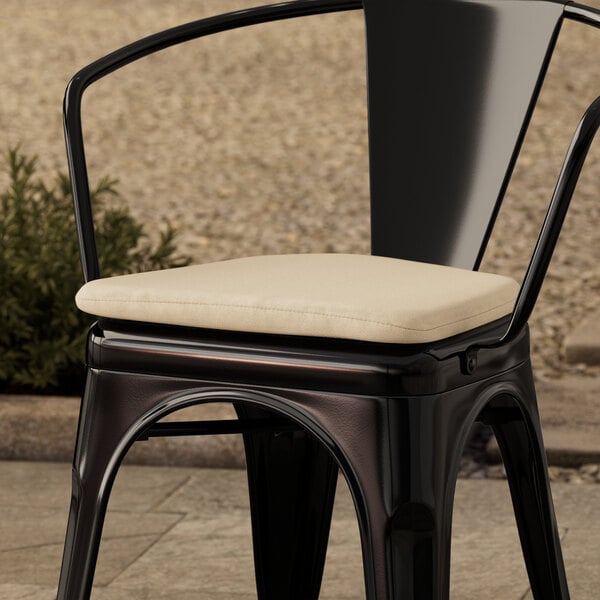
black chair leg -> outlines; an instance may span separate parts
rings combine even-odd
[[[102,489],[102,482],[98,476],[82,477],[80,473],[73,471],[73,490],[60,580],[57,600],[87,600],[90,594],[104,517],[108,492]]]
[[[462,450],[470,427],[479,411],[474,403],[478,390],[462,389],[442,394],[409,398],[349,398],[320,395],[301,402],[303,407],[330,437],[327,443],[335,454],[355,500],[362,544],[367,600],[447,600],[449,591],[451,523],[455,483]]]
[[[115,422],[111,432],[109,427],[103,428],[95,421],[92,429],[91,422],[98,408],[98,391],[96,373],[89,373],[81,411],[73,468],[72,495],[57,600],[88,600],[91,591],[105,514],[109,496],[117,466],[114,461],[120,438],[121,427]]]
[[[126,452],[142,430],[145,417],[149,416],[149,425],[152,418],[151,409],[158,405],[160,399],[176,391],[170,379],[158,383],[156,378],[89,369],[80,414],[73,468],[72,498],[58,590],[57,600],[88,600],[90,596],[108,500],[119,465]],[[178,385],[185,390],[186,383]]]
[[[471,422],[469,416],[472,400],[468,393],[454,392],[446,395],[390,400],[388,408],[388,419],[390,456],[388,481],[382,480],[380,505],[382,509],[378,515],[372,511],[374,503],[370,501],[372,515],[370,519],[371,543],[379,547],[372,552],[380,557],[372,564],[376,590],[368,600],[447,600],[449,596],[451,529],[455,484],[461,454]],[[385,576],[381,573],[384,568],[388,572]]]
[[[535,394],[533,383],[529,381],[525,392],[522,396],[518,405],[514,399],[508,398],[492,402],[485,412],[485,419],[493,428],[505,467],[514,507],[516,520],[533,596],[537,600],[569,600],[569,594],[552,500]]]
[[[241,418],[264,418],[273,411],[294,420],[309,431],[245,433],[259,600],[317,600],[320,585],[339,465],[354,497],[360,529],[368,600],[448,600],[452,509],[455,484],[461,454],[471,426],[478,415],[493,427],[506,463],[519,530],[535,600],[567,600],[568,594],[549,487],[530,368],[524,365],[501,375],[443,393],[413,397],[356,397],[312,391],[285,391],[285,398],[274,395],[271,389],[190,388],[190,382],[161,377],[90,371],[82,408],[74,467],[74,490],[58,600],[88,600],[108,494],[118,465],[130,444],[150,425],[166,413],[200,401],[233,401]]]
[[[355,398],[351,402],[324,396],[302,402],[303,406],[330,436],[330,442],[355,498],[361,532],[367,600],[447,600],[449,596],[451,528],[455,484],[461,455],[472,424],[481,413],[484,420],[494,427],[506,460],[520,533],[536,600],[567,600],[568,595],[549,489],[535,403],[531,381],[528,364],[496,377],[436,395],[411,398]],[[524,418],[516,398],[527,397],[528,417]]]
[[[244,434],[251,509],[257,591],[259,600],[318,600],[325,559],[338,471],[338,466],[323,445],[303,430],[283,432],[257,432]],[[268,417],[271,413],[249,406],[236,406],[239,418],[251,419]]]

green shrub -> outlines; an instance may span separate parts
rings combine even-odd
[[[15,392],[78,393],[83,383],[83,362],[86,332],[93,319],[77,310],[74,304],[74,296],[82,282],[69,179],[63,174],[58,174],[50,187],[35,176],[36,158],[29,158],[12,149],[8,152],[7,165],[10,182],[0,199],[0,392]],[[175,256],[175,231],[169,223],[156,244],[149,242],[143,228],[125,208],[109,208],[103,205],[108,196],[117,196],[114,179],[102,178],[91,192],[95,218],[98,248],[103,276],[189,264],[189,259]]]

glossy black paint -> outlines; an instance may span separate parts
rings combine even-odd
[[[448,598],[452,498],[460,457],[470,426],[478,417],[493,425],[500,438],[529,572],[536,599],[568,598],[548,480],[530,369],[527,359],[513,368],[446,392],[416,396],[378,396],[235,384],[182,377],[123,372],[90,368],[82,406],[74,468],[73,498],[58,600],[88,598],[108,496],[118,467],[129,446],[156,421],[179,408],[203,402],[232,402],[245,418],[265,418],[273,412],[293,422],[319,442],[344,475],[353,494],[361,533],[368,600]],[[335,471],[324,453],[289,436],[278,443],[271,434],[261,434],[250,443],[249,477],[255,487],[252,496],[254,526],[257,532],[257,583],[260,590],[289,590],[300,575],[311,580],[312,594],[303,597],[317,599],[334,486]],[[280,524],[280,540],[273,544],[271,519]],[[283,538],[293,556],[306,558],[300,561],[282,551]],[[282,487],[280,473],[287,473],[293,480]],[[263,592],[258,598],[274,598],[273,592]],[[312,536],[294,535],[309,528]],[[299,483],[309,479],[313,484],[304,488]],[[265,516],[269,525],[262,531]]]
[[[563,571],[552,567],[562,562],[559,539],[555,538],[555,544],[541,544],[540,540],[546,538],[552,530],[556,536],[554,511],[548,496],[539,492],[548,486],[546,460],[543,451],[542,437],[537,406],[531,400],[534,392],[532,380],[525,382],[529,389],[528,402],[520,406],[514,404],[511,398],[498,398],[488,404],[482,415],[482,419],[491,426],[498,443],[507,474],[516,517],[519,535],[534,598],[568,597],[567,585]],[[538,577],[541,572],[548,574],[548,579]]]
[[[338,473],[337,464],[327,449],[305,430],[296,425],[296,431],[285,433],[266,432],[257,435],[247,431],[244,436],[252,519],[252,532],[258,597],[267,600],[299,600],[318,598],[324,566]],[[240,419],[262,422],[270,420],[271,412],[239,402],[235,407]]]
[[[252,515],[257,588],[259,600],[317,600],[320,587],[338,470],[345,476],[353,496],[361,533],[367,600],[446,600],[448,596],[452,502],[461,452],[473,421],[482,420],[493,427],[505,463],[525,560],[535,600],[564,600],[569,598],[552,503],[529,360],[529,343],[526,321],[544,275],[597,120],[596,103],[584,119],[568,156],[513,316],[433,345],[403,346],[300,337],[260,335],[101,320],[91,329],[88,346],[88,377],[81,410],[73,469],[73,493],[57,600],[88,600],[107,501],[118,467],[131,444],[150,435],[244,432]],[[598,26],[598,13],[584,7],[553,2],[365,0],[369,70],[370,143],[374,253],[473,267],[478,265],[563,15]],[[363,3],[347,0],[302,0],[205,19],[142,39],[84,68],[70,81],[65,100],[65,130],[85,279],[99,277],[80,119],[81,96],[89,84],[126,64],[173,44],[236,27],[298,16],[359,8]],[[232,402],[240,418],[238,422],[166,424],[156,422],[175,410],[205,402]],[[506,85],[508,71],[514,69],[520,85]]]
[[[528,123],[562,19],[563,7],[560,3],[524,0],[516,2],[480,0],[461,2],[409,0],[365,0],[369,81],[369,127],[373,254],[473,269],[478,267]]]
[[[279,387],[324,390],[346,393],[390,395],[406,394],[419,395],[443,392],[511,368],[528,359],[529,339],[525,328],[512,343],[494,349],[483,348],[477,352],[477,369],[468,374],[464,367],[464,349],[489,339],[498,339],[506,329],[509,319],[502,319],[488,326],[433,344],[419,346],[369,343],[304,337],[249,334],[134,323],[124,321],[102,320],[90,331],[87,362],[90,367],[109,370],[159,374],[168,376],[225,380],[236,384],[269,386],[276,382]]]

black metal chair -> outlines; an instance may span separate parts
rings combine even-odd
[[[600,12],[579,5],[545,1],[495,1],[300,0],[203,19],[144,38],[85,67],[70,82],[65,97],[65,131],[86,284],[77,296],[80,308],[100,317],[89,334],[87,384],[82,403],[73,474],[73,493],[58,595],[59,600],[81,600],[89,598],[108,495],[119,464],[130,446],[143,436],[237,432],[245,434],[258,596],[262,600],[312,600],[319,595],[338,468],[349,483],[359,520],[368,600],[448,598],[452,504],[460,455],[471,424],[478,420],[492,426],[505,464],[530,583],[536,600],[567,599],[568,593],[548,479],[530,363],[527,322],[541,285],[582,164],[600,120],[600,98],[588,109],[573,139],[522,287],[511,280],[477,271],[561,24],[565,17],[600,27]],[[80,118],[81,95],[91,83],[143,56],[193,38],[252,24],[335,11],[360,9],[364,7],[367,33],[372,239],[372,256],[320,255],[257,257],[167,271],[101,279],[96,252]],[[171,412],[193,404],[226,401],[234,404],[238,421],[169,424],[156,422]]]

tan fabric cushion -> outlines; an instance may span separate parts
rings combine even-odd
[[[240,331],[329,337],[391,343],[418,343],[438,340],[472,329],[508,314],[512,309],[518,289],[516,281],[502,276],[410,261],[364,255],[324,254],[301,254],[251,257],[220,262],[95,280],[83,286],[76,297],[77,307],[93,315],[127,320]]]

